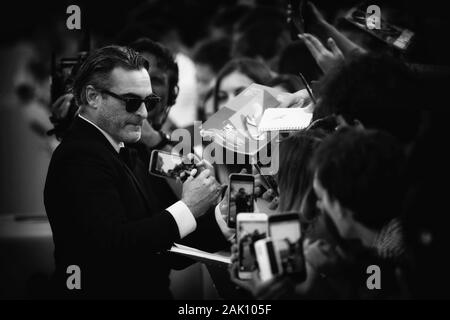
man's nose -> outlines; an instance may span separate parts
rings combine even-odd
[[[136,111],[136,115],[140,116],[141,118],[146,119],[148,116],[148,112],[147,110],[144,102],[142,102],[138,110]]]

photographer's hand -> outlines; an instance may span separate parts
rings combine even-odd
[[[314,36],[306,33],[302,35],[298,35],[299,39],[303,40],[305,44],[309,50],[319,66],[325,74],[326,73],[333,68],[344,61],[344,57],[343,54],[336,44],[334,40],[330,37],[327,41],[328,46],[331,50],[327,49],[320,41],[319,39]]]
[[[232,263],[229,269],[230,278],[237,286],[250,292],[255,299],[260,300],[273,300],[288,296],[294,292],[294,282],[287,276],[276,277],[265,282],[262,282],[257,271],[253,272],[251,280],[242,280],[238,278],[238,260],[237,247],[235,244],[232,248]]]
[[[71,102],[74,98],[74,95],[70,93],[61,96],[55,100],[51,107],[51,112],[52,116],[51,118],[52,122],[55,122],[60,121],[66,117],[68,113],[70,106]]]
[[[319,39],[323,41],[326,39],[332,38],[336,44],[338,48],[342,51],[344,57],[348,57],[353,54],[359,54],[367,52],[361,47],[353,42],[337,29],[332,24],[328,23],[322,14],[313,3],[308,1],[305,7],[304,19],[308,20],[304,22],[307,24],[308,33],[313,34]]]

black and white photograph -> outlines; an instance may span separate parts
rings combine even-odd
[[[281,300],[289,300],[286,311],[312,300],[450,300],[449,277],[450,213],[447,205],[449,173],[448,139],[450,66],[448,45],[450,17],[446,1],[366,0],[201,0],[51,1],[7,0],[1,10],[0,32],[0,300],[167,300],[167,313],[181,319],[258,316],[267,320],[282,313]],[[250,153],[239,146],[253,146]]]

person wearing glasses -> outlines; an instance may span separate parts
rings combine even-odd
[[[53,234],[56,267],[53,279],[56,298],[129,298],[166,299],[172,298],[169,288],[169,256],[165,253],[172,245],[197,230],[197,219],[217,204],[223,189],[214,178],[211,165],[202,161],[184,183],[181,200],[161,211],[155,211],[144,190],[132,170],[131,157],[126,156],[124,145],[137,142],[141,138],[143,121],[160,100],[152,91],[147,61],[135,51],[126,47],[108,46],[93,52],[82,65],[75,78],[73,89],[75,99],[80,108],[79,114],[53,154],[48,171],[44,192],[44,202]],[[70,285],[70,270],[76,265],[80,271],[78,285]]]

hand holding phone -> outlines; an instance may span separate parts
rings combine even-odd
[[[285,274],[294,275],[298,281],[306,279],[306,269],[301,238],[301,227],[298,213],[284,213],[282,214],[273,215],[268,218],[268,233],[269,237],[264,240],[261,240],[255,243],[255,250],[261,278],[264,282],[278,275]]]
[[[220,185],[211,174],[210,170],[205,169],[195,177],[189,176],[183,184],[182,197],[181,199],[191,211],[195,218],[199,217],[208,211],[208,209],[217,205],[223,192],[223,190],[226,185]]]
[[[194,157],[186,157],[184,158],[178,155],[163,151],[159,150],[153,150],[151,156],[149,168],[149,172],[154,175],[162,177],[175,179],[179,179],[183,182],[189,177],[194,169],[197,169],[197,164],[200,162]]]
[[[232,228],[236,228],[236,216],[240,213],[248,213],[254,211],[254,185],[255,181],[253,175],[245,174],[232,174],[229,176],[228,199],[229,200],[228,207],[228,227]]]
[[[256,256],[254,247],[254,243],[259,240],[267,237],[268,225],[268,216],[264,213],[240,213],[237,217],[237,228],[238,258],[238,277],[241,279],[251,279],[253,271],[256,271]]]

